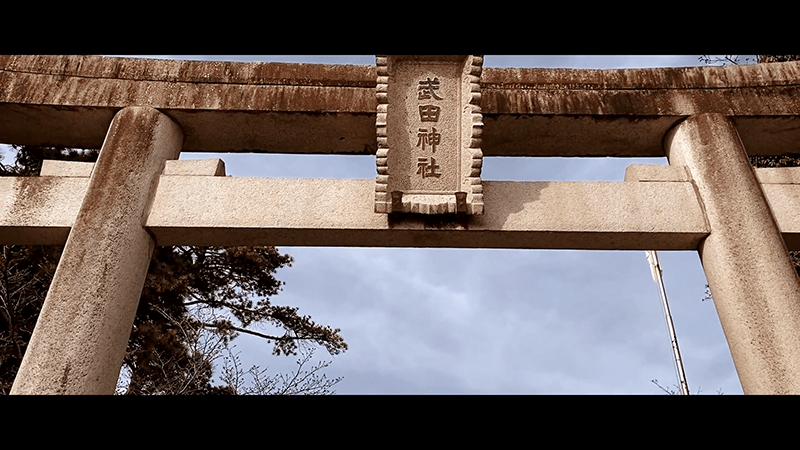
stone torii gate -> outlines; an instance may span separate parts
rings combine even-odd
[[[270,245],[645,250],[698,250],[745,394],[800,393],[800,284],[786,250],[800,250],[800,169],[752,169],[746,156],[797,153],[800,133],[800,62],[718,67],[601,70],[484,68],[480,57],[466,56],[444,58],[378,57],[374,66],[178,61],[80,56],[0,56],[0,143],[102,148],[96,164],[47,162],[40,177],[0,179],[0,244],[66,246],[14,386],[13,394],[110,394],[114,389],[154,245]],[[377,180],[264,179],[225,177],[221,161],[176,161],[181,151],[376,154]],[[622,182],[493,182],[480,180],[481,156],[583,156],[666,157],[670,166],[630,165]]]

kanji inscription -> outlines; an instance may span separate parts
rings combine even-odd
[[[381,213],[406,213],[437,214],[452,213],[483,214],[483,199],[480,173],[482,162],[480,139],[483,125],[480,109],[480,75],[482,68],[482,57],[469,55],[443,56],[381,56],[377,58],[378,73],[377,94],[378,98],[377,131],[378,137],[376,199],[375,211]]]

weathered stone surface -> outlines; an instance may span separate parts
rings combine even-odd
[[[434,222],[409,218],[396,223],[372,211],[374,183],[368,180],[269,179],[166,175],[161,177],[146,224],[159,245],[281,245],[368,246],[452,247],[553,248],[694,249],[708,232],[695,197],[688,183],[591,183],[557,183],[485,182],[485,194],[496,206],[483,217],[461,222],[452,217]],[[88,182],[86,178],[40,177],[36,178],[0,178],[0,234],[0,243],[63,245],[80,206]],[[788,225],[800,236],[800,216]],[[800,188],[785,186],[792,191],[800,195]],[[241,198],[241,192],[248,192],[247,198]],[[435,228],[435,235],[424,232]]]
[[[162,174],[166,176],[225,176],[225,168],[224,161],[220,159],[202,159],[198,160],[167,160]]]
[[[408,219],[395,224],[363,208],[370,208],[371,198],[360,198],[375,191],[371,180],[271,180],[224,178],[209,180],[207,176],[162,177],[147,224],[157,241],[166,245],[187,245],[194,240],[211,245],[297,245],[309,236],[316,245],[333,246],[359,245],[376,246],[478,246],[513,247],[512,235],[525,241],[530,248],[589,248],[615,245],[619,249],[693,250],[709,231],[685,182],[672,180],[675,167],[633,165],[627,172],[625,183],[552,183],[484,182],[493,201],[497,200],[501,210],[489,211],[482,221],[442,221],[437,236],[409,236],[407,230],[422,230],[436,226],[421,220]],[[55,176],[27,178],[1,177],[0,183],[0,244],[63,245],[80,207],[89,179]],[[762,186],[789,249],[800,250],[800,184],[769,184]],[[611,225],[610,219],[594,222],[592,218],[618,215],[612,202],[627,198],[621,207],[641,229]],[[552,211],[559,211],[558,194],[588,199],[557,214],[574,216],[560,225]],[[528,207],[512,221],[504,195],[512,195]],[[631,187],[637,178],[650,186],[646,189]],[[574,210],[579,207],[586,211],[585,224]],[[244,188],[249,194],[247,199],[233,200]],[[536,194],[548,185],[546,201]],[[592,226],[598,227],[595,233],[585,232]],[[455,236],[442,240],[447,233]],[[360,202],[347,201],[358,197]]]
[[[691,182],[691,177],[685,167],[681,166],[671,166],[638,164],[634,164],[627,167],[623,181],[630,182]]]
[[[40,176],[45,177],[53,177],[57,176],[68,177],[90,177],[95,164],[91,162],[65,161],[55,160],[43,160],[40,172]]]
[[[783,167],[779,168],[756,168],[755,171],[756,176],[759,182],[763,184],[800,184],[800,167]]]
[[[149,107],[130,107],[122,110],[115,116],[88,185],[17,376],[11,394],[111,394],[114,390],[154,245],[154,241],[143,225],[164,161],[178,157],[183,137],[180,128],[166,116]],[[38,177],[48,184],[57,179],[52,177]],[[66,178],[77,181],[86,180],[79,178]]]
[[[658,249],[695,249],[708,231],[698,202],[690,183],[630,183],[484,182],[485,200],[494,206],[482,215],[460,220],[453,215],[438,218],[408,217],[396,222],[386,215],[373,212],[373,183],[368,180],[271,179],[203,177],[162,177],[146,225],[162,245],[181,245],[192,241],[196,245],[274,245],[489,248]],[[248,192],[247,198],[241,198],[240,192]]]
[[[250,63],[226,61],[202,61],[108,57],[85,55],[0,55],[0,65],[6,70],[22,73],[34,73],[85,78],[158,81],[171,82],[201,83],[250,84],[324,86],[362,86],[371,88],[375,85],[374,68],[369,66],[331,65],[287,63]]]
[[[410,192],[387,200],[393,189],[370,180],[266,180],[225,178],[221,164],[195,163],[165,167],[164,161],[184,150],[351,154],[373,154],[390,168],[389,154],[380,154],[380,77],[376,67],[145,60],[83,56],[0,56],[0,143],[105,148],[96,167],[49,165],[41,177],[0,179],[0,242],[22,244],[66,242],[67,247],[12,393],[82,393],[111,392],[154,241],[164,245],[299,245],[668,250],[698,249],[746,393],[800,393],[800,282],[786,256],[787,249],[800,249],[800,187],[796,170],[752,170],[745,156],[796,154],[800,131],[800,62],[721,67],[611,70],[528,69],[485,69],[480,77],[481,151],[487,156],[669,156],[671,167],[632,166],[621,183],[484,182],[472,194],[486,198],[485,215],[454,215],[451,202],[430,202],[427,185],[409,184]],[[377,198],[387,211],[403,209],[403,196],[420,212],[440,215],[407,217],[375,213]]]
[[[665,144],[671,165],[687,167],[704,208],[711,232],[699,248],[702,263],[744,392],[750,394],[800,394],[800,311],[800,281],[787,254],[787,249],[768,202],[751,166],[732,121],[722,114],[704,114],[689,117],[667,136]]]
[[[376,67],[298,64],[177,61],[85,56],[30,56],[2,55],[0,63],[0,142],[99,148],[114,113],[125,106],[146,104],[158,108],[181,124],[186,134],[185,151],[248,151],[346,154],[376,154]],[[484,156],[664,156],[661,140],[666,132],[683,117],[700,112],[718,112],[732,116],[749,155],[771,155],[797,151],[796,142],[800,141],[798,78],[800,62],[740,66],[649,69],[594,70],[485,68],[481,76],[481,108],[484,126],[482,149]]]
[[[480,75],[482,67],[482,57],[469,55],[445,56],[402,55],[404,56],[377,56],[378,80],[376,92],[378,100],[376,125],[378,139],[375,211],[382,213],[450,214],[460,213],[483,214],[483,196],[480,174],[482,165],[481,138],[483,125],[480,110]]]
[[[0,142],[45,145],[61,145],[85,148],[99,148],[114,113],[125,106],[147,105],[157,108],[180,123],[186,134],[185,151],[243,151],[258,150],[270,152],[290,151],[374,154],[375,150],[375,89],[374,67],[267,63],[231,63],[110,58],[83,56],[0,56]],[[372,76],[366,83],[360,80],[364,68],[371,70]]]
[[[89,177],[0,177],[0,239],[4,245],[63,245],[66,241],[71,228],[74,223],[84,197],[88,183]]]
[[[771,211],[782,233],[784,241],[789,250],[800,250],[800,207],[800,167],[788,167],[784,168],[755,168],[756,177],[761,184],[761,188],[768,202]]]
[[[191,176],[225,176],[225,167],[224,162],[220,159],[204,159],[200,160],[167,160],[162,175]],[[57,160],[44,160],[40,172],[40,176],[45,177],[90,177],[95,164],[91,162],[63,161]]]

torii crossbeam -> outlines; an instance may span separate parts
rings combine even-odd
[[[44,177],[0,179],[0,244],[66,244],[64,253],[12,392],[19,394],[84,394],[113,392],[153,245],[279,245],[660,250],[698,250],[745,393],[800,393],[800,282],[785,252],[800,249],[800,217],[796,214],[800,175],[795,169],[752,169],[746,156],[795,154],[800,135],[800,63],[694,68],[600,70],[483,68],[479,78],[483,156],[668,156],[670,166],[630,166],[624,182],[483,182],[484,214],[459,216],[375,213],[375,181],[363,180],[258,179],[225,177],[215,161],[209,167],[176,160],[181,151],[358,154],[376,154],[377,74],[375,67],[266,63],[174,61],[82,56],[0,56],[0,143],[102,148],[96,165],[50,165]]]

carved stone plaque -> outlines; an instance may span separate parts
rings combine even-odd
[[[454,213],[483,214],[483,198],[480,174],[482,165],[481,136],[483,126],[480,105],[480,79],[483,57],[470,55],[442,56],[401,55],[376,57],[378,75],[377,86],[378,107],[376,124],[378,140],[375,213],[404,213],[437,214]]]

